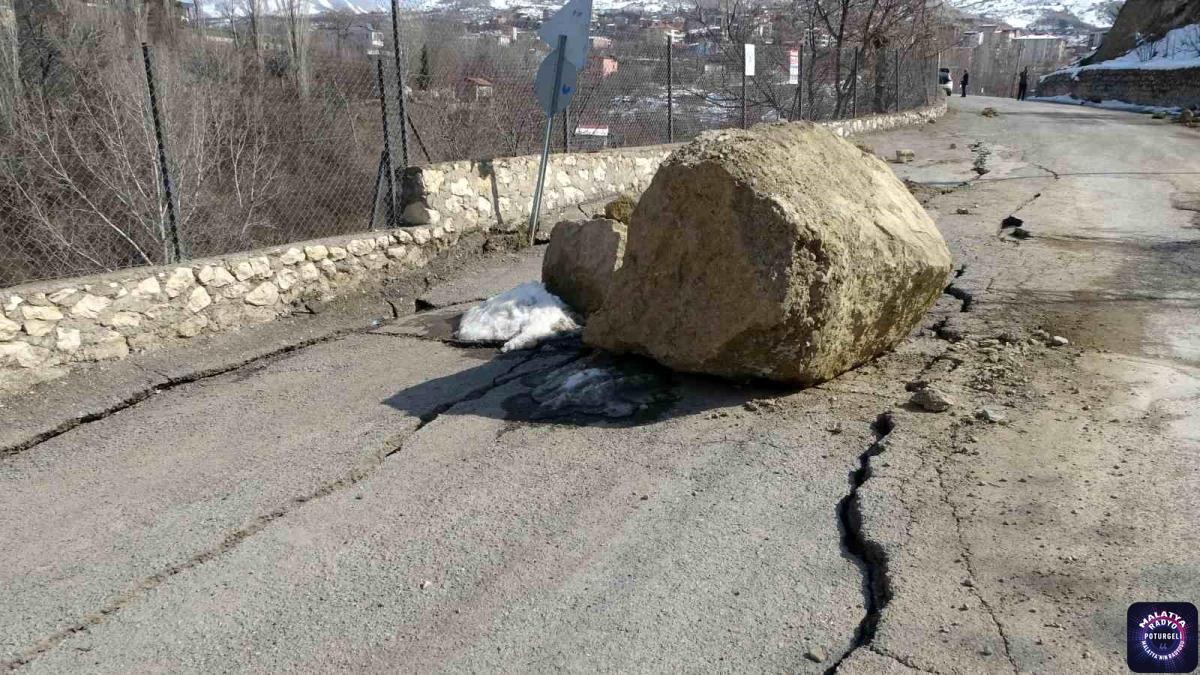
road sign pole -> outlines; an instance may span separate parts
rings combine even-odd
[[[555,81],[551,100],[550,113],[547,117],[540,165],[534,192],[529,225],[529,245],[533,246],[535,242],[543,190],[549,155],[554,117],[554,111],[558,106],[558,100],[562,85],[563,68],[567,35],[559,35],[558,39],[557,58],[555,68]]]

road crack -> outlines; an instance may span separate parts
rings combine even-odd
[[[168,582],[171,578],[212,561],[230,552],[277,520],[281,519],[307,503],[344,491],[376,473],[388,458],[397,453],[425,427],[454,406],[481,398],[493,390],[525,375],[561,366],[561,360],[554,360],[542,369],[520,372],[524,366],[545,355],[540,348],[511,357],[515,362],[486,384],[444,402],[419,417],[417,426],[383,444],[372,455],[368,463],[354,469],[342,477],[322,484],[309,493],[293,497],[270,512],[256,516],[248,524],[229,533],[215,546],[169,566],[135,583],[104,604],[97,610],[42,638],[10,660],[0,662],[0,671],[9,671],[21,668],[75,634],[86,632],[102,624],[132,602]],[[299,349],[301,345],[295,345],[275,355]],[[242,366],[261,359],[253,359]],[[577,353],[572,360],[582,357]]]
[[[155,394],[167,391],[185,385],[256,366],[306,348],[345,337],[352,334],[368,331],[375,326],[370,325],[340,330],[296,342],[256,356],[174,377],[169,376],[132,361],[128,362],[139,370],[162,377],[162,381],[156,382],[106,407],[70,418],[51,428],[6,446],[0,446],[0,458],[24,452],[64,434],[80,426],[99,421],[141,403]]]
[[[885,451],[887,438],[896,426],[892,415],[890,411],[880,414],[871,426],[876,439],[859,457],[859,466],[850,474],[850,490],[838,505],[837,511],[843,546],[853,556],[859,560],[863,571],[866,612],[856,629],[853,645],[826,673],[835,673],[843,662],[859,648],[868,648],[873,639],[883,609],[892,597],[888,573],[888,561],[886,553],[880,543],[867,538],[863,532],[859,498],[859,491],[871,476],[871,459]]]
[[[955,522],[956,533],[961,557],[968,573],[968,579],[972,582],[967,587],[970,593],[978,600],[995,627],[1003,645],[1004,651],[1004,656],[1009,663],[1014,673],[1021,672],[1012,656],[1010,640],[995,610],[983,595],[979,588],[975,566],[965,539],[962,518],[955,503],[949,498],[949,493],[943,473],[939,467],[935,466],[934,470],[938,479],[940,500],[948,507]]]

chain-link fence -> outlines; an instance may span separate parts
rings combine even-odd
[[[546,122],[531,92],[535,71],[548,50],[529,31],[473,29],[425,17],[309,15],[283,0],[280,12],[230,14],[220,20],[129,20],[121,4],[41,4],[46,15],[0,24],[0,287],[36,280],[182,260],[362,230],[388,223],[399,171],[406,165],[538,153]],[[744,76],[745,45],[715,38],[691,39],[647,29],[624,38],[597,36],[569,110],[554,122],[553,151],[585,151],[686,140],[705,130],[783,119],[823,120],[927,105],[934,93],[936,67],[916,50],[757,45],[754,74]],[[398,35],[403,58],[395,58],[393,34]]]

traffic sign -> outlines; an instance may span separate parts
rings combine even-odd
[[[576,66],[565,58],[565,53],[555,49],[543,61],[539,67],[534,84],[535,95],[542,109],[547,115],[552,117],[568,107],[571,98],[575,92],[578,80],[578,70]],[[562,70],[559,78],[558,97],[553,96],[555,92],[556,68],[560,59],[560,54],[564,55],[561,62]]]
[[[589,46],[589,31],[592,12],[592,0],[570,0],[538,29],[538,36],[549,45],[555,46],[559,45],[559,36],[568,36],[565,51],[565,60],[575,66],[577,70],[585,69],[586,57]]]

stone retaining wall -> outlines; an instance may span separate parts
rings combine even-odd
[[[522,156],[495,160],[453,162],[409,169],[402,185],[403,217],[409,223],[434,225],[445,223],[512,233],[526,228],[539,164],[539,156]],[[555,154],[550,157],[543,200],[543,212],[613,197],[622,192],[640,194],[648,185],[659,165],[677,145],[665,144],[590,153]],[[842,137],[885,130],[918,123],[925,123],[945,113],[945,100],[939,100],[937,105],[916,110],[823,123]]]
[[[1115,100],[1145,106],[1200,108],[1200,68],[1166,69],[1085,69],[1073,69],[1047,75],[1039,81],[1037,95],[1049,97],[1065,95],[1087,101]]]
[[[471,232],[513,232],[525,228],[538,157],[526,156],[482,162],[456,162],[412,169],[405,177],[407,227],[319,240],[166,266],[136,268],[103,275],[38,283],[0,290],[0,392],[13,392],[64,375],[77,364],[118,359],[168,343],[270,321],[302,309],[312,301],[324,302],[379,285],[384,278],[420,268]],[[553,156],[548,170],[544,214],[626,192],[637,194],[644,190],[660,164],[675,146],[665,145]],[[930,120],[946,110],[942,105],[923,110],[830,123],[840,136],[867,133]]]
[[[0,291],[0,392],[22,390],[34,384],[62,376],[75,364],[124,358],[132,352],[154,349],[165,343],[267,322],[305,308],[308,303],[325,302],[380,282],[382,278],[425,266],[436,254],[456,244],[462,232],[451,224],[431,227],[413,227],[314,241],[249,253],[196,260],[181,265],[137,268],[100,276],[39,283]]]

